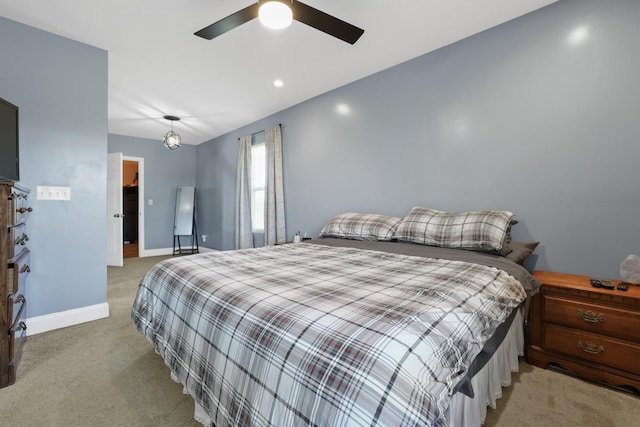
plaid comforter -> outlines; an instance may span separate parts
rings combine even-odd
[[[216,426],[410,426],[445,425],[451,391],[490,336],[527,295],[519,281],[502,270],[473,263],[415,257],[361,249],[329,247],[305,243],[256,249],[208,253],[166,260],[157,265],[142,278],[131,315],[140,332],[146,336],[191,396],[207,411]]]

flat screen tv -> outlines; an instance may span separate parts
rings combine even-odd
[[[0,179],[6,179],[14,181],[19,181],[19,144],[18,121],[19,110],[18,107],[0,97]]]

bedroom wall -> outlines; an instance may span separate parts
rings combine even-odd
[[[640,189],[639,103],[640,95],[637,72],[640,67],[640,1],[562,0],[533,13],[320,96],[198,146],[197,186],[207,191],[200,214],[200,231],[213,236],[209,245],[220,250],[234,248],[234,205],[237,137],[283,123],[285,191],[288,235],[299,229],[315,236],[329,217],[343,211],[358,211],[403,215],[416,204],[451,211],[478,209],[507,209],[515,212],[520,222],[513,230],[516,240],[540,241],[535,268],[617,278],[621,261],[627,254],[640,252]],[[350,111],[344,115],[336,110],[341,103]]]
[[[183,144],[180,149],[172,151],[165,148],[161,140],[150,139],[118,135],[108,134],[108,153],[114,153],[121,152],[125,156],[139,157],[144,158],[144,172],[145,184],[144,188],[145,202],[144,208],[145,222],[145,250],[163,249],[171,251],[173,247],[173,236],[174,214],[177,186],[196,186],[196,146]],[[153,200],[153,205],[149,205],[148,200]]]
[[[26,288],[28,318],[77,308],[102,304],[106,307],[106,166],[107,132],[107,52],[5,19],[0,16],[0,96],[20,107],[20,147],[21,185],[32,190],[30,198],[34,211],[30,216],[27,227],[31,252],[31,269]],[[70,186],[71,201],[36,201],[36,185]]]

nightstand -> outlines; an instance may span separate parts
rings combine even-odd
[[[528,340],[526,348],[527,363],[544,368],[553,367],[594,382],[599,382],[628,391],[640,392],[640,314],[640,286],[629,286],[628,291],[602,289],[591,286],[590,277],[541,271],[535,271],[534,276],[542,282],[540,292],[533,297],[528,318]],[[616,286],[619,281],[611,280]]]

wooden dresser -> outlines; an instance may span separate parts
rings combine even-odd
[[[2,296],[0,303],[0,387],[4,387],[15,383],[17,366],[20,359],[22,347],[26,339],[26,301],[25,294],[26,278],[31,270],[29,263],[30,253],[27,247],[28,237],[26,230],[26,222],[32,209],[29,205],[28,195],[29,191],[8,181],[0,181],[0,291]]]
[[[529,364],[545,368],[552,366],[592,381],[602,383],[636,393],[640,392],[640,286],[629,286],[628,291],[603,289],[591,286],[590,277],[584,276],[537,271],[533,275],[542,282],[541,291],[533,297],[528,322],[528,341],[525,353]],[[611,280],[616,286],[619,281]]]

